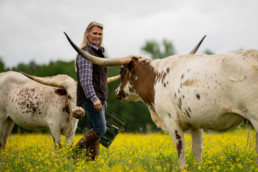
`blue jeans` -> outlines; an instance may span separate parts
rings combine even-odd
[[[90,127],[90,128],[94,128],[93,129],[99,138],[103,135],[104,135],[107,129],[106,125],[105,112],[105,102],[101,102],[103,108],[101,112],[95,109],[93,103],[89,100],[85,100],[81,105],[81,106],[85,111],[86,115],[87,114]]]

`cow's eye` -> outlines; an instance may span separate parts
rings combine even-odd
[[[73,98],[69,95],[68,94],[68,99],[69,99]]]

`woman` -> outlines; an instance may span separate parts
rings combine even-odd
[[[83,107],[88,117],[89,122],[91,129],[85,133],[85,134],[76,145],[74,149],[74,153],[73,157],[76,158],[81,149],[87,149],[87,155],[90,159],[95,160],[98,154],[99,150],[100,139],[102,135],[106,133],[106,125],[105,112],[106,100],[108,95],[107,76],[107,67],[101,66],[96,65],[85,59],[82,56],[78,55],[76,57],[77,79],[77,105]],[[104,58],[104,49],[105,48],[101,47],[102,43],[103,33],[103,26],[96,22],[91,22],[86,29],[83,41],[81,45],[81,49],[91,54],[99,57]]]

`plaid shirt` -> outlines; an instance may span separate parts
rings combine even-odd
[[[80,82],[85,94],[86,98],[90,99],[93,103],[94,102],[99,99],[96,95],[92,82],[93,72],[93,64],[89,61],[85,59],[80,55],[78,55],[77,61],[78,69],[77,69],[79,73],[80,78]],[[92,45],[91,46],[95,49],[97,49],[101,47],[99,47]],[[88,51],[84,50],[85,52],[89,53]]]

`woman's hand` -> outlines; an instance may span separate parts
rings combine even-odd
[[[102,105],[100,100],[96,100],[93,104],[94,104],[94,108],[100,112],[102,111]]]

